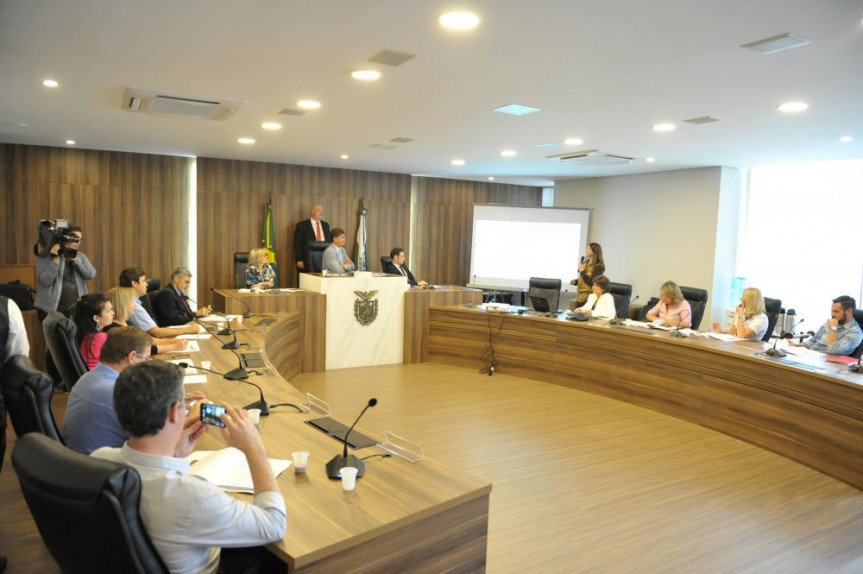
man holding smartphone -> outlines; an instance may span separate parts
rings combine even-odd
[[[150,361],[132,365],[121,372],[114,389],[114,407],[121,425],[131,437],[121,448],[103,448],[93,452],[92,456],[126,464],[136,469],[142,480],[140,511],[144,525],[153,543],[170,571],[179,573],[244,571],[254,562],[258,572],[284,571],[286,566],[261,546],[282,539],[286,529],[286,514],[284,501],[257,430],[245,411],[226,404],[221,419],[225,426],[220,430],[227,444],[242,451],[247,459],[255,490],[253,504],[238,500],[210,482],[189,476],[189,462],[185,459],[194,449],[205,428],[198,417],[188,418],[184,399],[182,370],[175,365],[159,361]]]

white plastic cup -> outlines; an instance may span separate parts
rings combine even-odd
[[[322,269],[321,273],[322,277],[327,277],[328,275],[328,270],[326,269]]]
[[[305,451],[297,451],[292,453],[293,464],[294,468],[295,474],[302,474],[306,472],[307,465],[308,463],[309,453]]]
[[[248,409],[247,412],[251,420],[255,426],[259,425],[261,413],[261,409]]]
[[[340,471],[342,489],[347,492],[353,491],[355,488],[358,469],[354,467],[343,467]]]

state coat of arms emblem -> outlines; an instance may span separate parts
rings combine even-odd
[[[354,304],[354,316],[359,323],[364,326],[368,326],[376,320],[378,313],[378,300],[374,298],[378,291],[373,289],[372,291],[353,291],[357,297]]]

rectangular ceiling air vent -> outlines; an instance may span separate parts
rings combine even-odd
[[[385,49],[368,58],[369,62],[395,67],[399,66],[416,57],[416,55]]]
[[[720,121],[719,120],[710,116],[703,116],[700,117],[683,120],[683,122],[698,125],[706,124],[716,122]]]
[[[281,115],[298,116],[303,116],[306,112],[305,110],[301,110],[289,108],[284,108],[277,113]]]
[[[765,55],[774,53],[806,45],[812,42],[808,39],[793,35],[789,33],[785,33],[742,45],[741,47],[751,49]]]
[[[618,165],[631,163],[634,158],[617,154],[612,154],[594,149],[550,156],[546,156],[550,159],[567,163],[585,166],[595,166]]]
[[[400,137],[396,137],[389,140],[389,141],[397,143],[409,143],[415,140],[412,138]]]
[[[177,94],[173,94],[152,90],[133,88],[126,88],[121,108],[131,112],[162,116],[201,120],[223,121],[236,114],[246,101],[223,98],[209,98]]]

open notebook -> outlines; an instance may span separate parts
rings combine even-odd
[[[190,474],[203,478],[227,491],[253,493],[254,489],[251,476],[245,456],[240,450],[231,447],[215,451],[196,451],[187,457],[190,463]],[[273,471],[277,477],[292,464],[290,460],[269,459]]]

